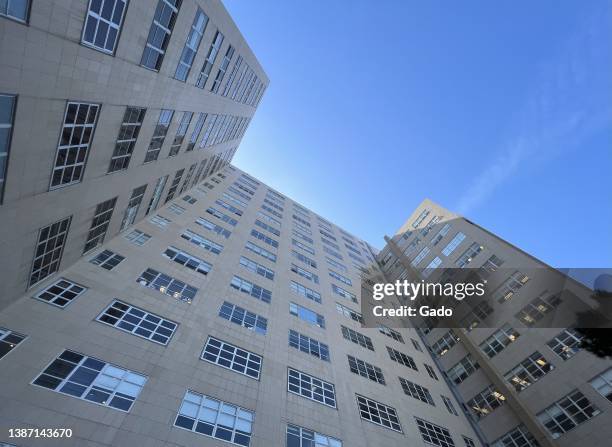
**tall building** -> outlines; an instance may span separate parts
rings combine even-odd
[[[269,80],[220,0],[116,0],[46,1],[11,0],[0,2],[0,272],[0,309],[50,276],[98,247],[104,240],[129,227],[167,201],[193,187],[201,179],[230,161],[268,85]]]

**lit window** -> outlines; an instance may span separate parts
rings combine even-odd
[[[582,336],[573,329],[566,329],[560,333],[547,343],[547,346],[560,357],[564,360],[568,360],[581,350],[581,346]]]
[[[521,391],[537,381],[546,374],[554,369],[554,366],[549,362],[537,351],[536,351],[511,370],[504,375],[505,379],[512,385],[513,385],[516,391]]]

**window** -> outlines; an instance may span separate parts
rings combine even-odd
[[[433,367],[427,364],[424,364],[426,370],[431,378],[435,380],[439,380],[435,371]]]
[[[412,227],[416,229],[426,218],[430,213],[430,210],[423,210],[415,220],[412,225]]]
[[[418,253],[416,257],[412,260],[411,265],[415,267],[431,252],[430,248],[426,246]]]
[[[155,12],[141,60],[141,65],[152,70],[158,71],[160,69],[167,46],[170,40],[170,38],[181,3],[181,0],[159,0]]]
[[[351,319],[362,324],[364,324],[363,315],[358,312],[351,309],[339,303],[336,303],[336,308],[338,312],[346,317]]]
[[[316,284],[319,284],[319,279],[317,275],[302,268],[292,263],[291,266],[291,271],[299,275],[300,276],[309,280]]]
[[[146,311],[142,309],[128,304],[119,300],[114,300],[96,319],[100,322],[110,325],[118,329],[166,346],[177,328],[177,324],[158,315]]]
[[[0,94],[0,204],[2,203],[4,188],[6,177],[10,147],[11,141],[15,110],[16,96]],[[4,8],[0,4],[0,15],[6,14],[11,7],[6,3]]]
[[[151,236],[139,230],[135,229],[129,233],[125,235],[125,238],[136,245],[142,246],[143,245],[151,238]]]
[[[334,284],[331,285],[333,292],[342,297],[355,303],[359,303],[358,302],[356,295]]]
[[[599,409],[590,403],[590,402],[579,390],[574,390],[569,394],[556,402],[541,412],[537,414],[538,418],[548,431],[554,440],[557,438],[600,413]]]
[[[84,254],[102,244],[105,238],[108,227],[112,217],[117,198],[115,197],[97,205],[84,248]]]
[[[449,330],[439,339],[431,345],[431,349],[433,353],[440,357],[444,355],[456,344],[459,339],[453,331]]]
[[[161,195],[166,184],[168,179],[168,174],[157,179],[153,194],[152,195],[149,204],[145,213],[146,216],[152,211],[157,209]]]
[[[254,412],[237,406],[193,391],[187,390],[178,412],[174,425],[200,434],[243,446],[249,446],[254,418]]]
[[[183,142],[193,115],[193,112],[185,111],[182,115],[178,128],[170,149],[168,157],[172,157],[178,153]]]
[[[66,349],[31,383],[57,392],[105,406],[128,412],[147,381],[147,377],[129,370],[113,365],[98,359],[80,354]]]
[[[436,256],[425,268],[421,273],[421,274],[424,278],[428,278],[431,274],[437,268],[441,265],[442,261],[439,257]]]
[[[262,361],[262,357],[258,355],[218,339],[209,336],[201,357],[201,359],[218,365],[255,379],[259,379]]]
[[[41,300],[60,307],[65,307],[76,298],[84,293],[88,289],[71,281],[61,278],[38,293],[34,297]]]
[[[198,290],[198,289],[174,278],[150,268],[147,268],[136,281],[143,286],[157,290],[162,293],[177,299],[190,303],[194,298]]]
[[[147,185],[146,184],[136,188],[132,191],[131,196],[125,211],[120,227],[120,231],[122,231],[134,223],[141,203],[145,193]]]
[[[512,430],[501,437],[492,443],[491,442],[491,447],[540,447],[539,444],[527,429],[522,425]]]
[[[207,15],[202,10],[198,8],[192,25],[181,54],[175,73],[174,78],[181,81],[186,81],[194,59],[197,52],[203,35],[209,19]]]
[[[26,336],[22,334],[0,327],[0,360],[26,338]]]
[[[233,276],[230,286],[235,289],[248,294],[253,297],[269,304],[271,302],[272,292],[255,284],[248,281],[237,276]]]
[[[292,229],[292,234],[298,238],[310,244],[312,244],[314,243],[313,239],[306,235],[300,232],[295,229]]]
[[[234,323],[263,335],[267,334],[267,319],[243,308],[226,301],[224,301],[219,312],[219,316]]]
[[[278,248],[278,241],[275,240],[258,231],[254,229],[252,229],[250,235],[255,238],[262,241],[271,246],[275,248]]]
[[[106,53],[113,54],[115,49],[122,23],[126,6],[126,0],[90,0],[82,36],[81,41],[84,44],[92,47]]]
[[[473,360],[470,354],[469,354],[448,370],[447,373],[448,377],[457,385],[461,383],[466,379],[479,368],[479,364]]]
[[[219,199],[215,201],[216,204],[239,216],[242,216],[243,212],[243,211],[231,205],[224,201]]]
[[[464,268],[471,262],[473,258],[477,256],[484,248],[483,246],[477,243],[472,243],[470,247],[463,252],[455,262],[455,265],[460,268]]]
[[[291,290],[295,293],[306,298],[321,304],[321,295],[317,292],[302,285],[294,281],[291,281],[290,286]]]
[[[237,222],[238,221],[225,214],[215,209],[216,208],[209,207],[206,211],[206,212],[227,223],[233,226],[236,226]]]
[[[495,331],[492,335],[482,342],[479,346],[488,357],[492,358],[516,340],[520,335],[515,329],[511,328],[509,324],[504,324],[499,330]]]
[[[610,368],[605,371],[594,378],[589,382],[593,388],[609,401],[612,402],[612,368]]]
[[[466,447],[476,447],[476,445],[474,441],[470,438],[463,435],[462,434],[462,438]]]
[[[454,447],[455,445],[448,429],[418,418],[415,418],[419,431],[425,443],[435,445],[441,447]]]
[[[311,310],[297,304],[290,302],[289,307],[290,314],[296,316],[302,320],[312,325],[317,326],[321,328],[325,328],[325,317]]]
[[[485,320],[487,317],[493,313],[493,309],[487,301],[488,300],[483,300],[475,306],[469,314],[461,320],[461,324],[465,327],[468,332],[478,326],[480,322]]]
[[[315,447],[342,447],[342,441],[338,439],[310,430],[291,424],[287,424],[286,447],[298,447],[302,446],[305,447],[310,446]]]
[[[276,255],[251,242],[247,242],[245,246],[246,249],[267,259],[270,261],[275,262],[277,258]]]
[[[71,216],[40,229],[39,232],[28,284],[30,286],[35,284],[58,271],[71,221]]]
[[[25,23],[28,18],[28,12],[29,8],[30,0],[8,0],[0,3],[0,16],[5,16]]]
[[[275,275],[274,271],[262,265],[243,256],[240,259],[240,265],[249,270],[255,273],[268,279],[273,280]]]
[[[572,329],[565,329],[551,340],[547,342],[547,346],[560,357],[564,360],[568,360],[581,350],[581,346],[582,336]]]
[[[212,41],[205,61],[197,80],[195,85],[200,88],[204,88],[207,80],[209,76],[218,54],[224,38],[223,34],[217,31]]]
[[[280,236],[280,231],[273,227],[259,220],[255,220],[255,225],[277,236]]]
[[[381,369],[362,360],[356,358],[352,356],[348,355],[349,368],[351,372],[367,378],[380,384],[385,385],[385,381],[384,376]]]
[[[417,351],[422,352],[422,349],[419,344],[416,340],[411,338],[411,343],[412,341],[413,346]]]
[[[49,189],[52,190],[80,182],[82,178],[90,145],[96,125],[97,117],[100,105],[89,103],[68,102],[66,108],[55,159]]]
[[[358,332],[346,327],[341,325],[341,330],[342,334],[345,339],[350,341],[363,347],[374,351],[372,340],[368,337]]]
[[[504,375],[505,379],[519,392],[526,388],[554,369],[554,366],[544,358],[540,352],[536,351],[524,360],[518,365],[509,371]]]
[[[127,107],[122,122],[108,170],[109,173],[127,169],[145,116],[146,108],[131,107]]]
[[[203,113],[199,113],[198,118],[195,125],[193,130],[190,136],[189,142],[186,149],[186,153],[193,150],[198,139],[202,129],[208,113]],[[206,160],[203,159],[202,166],[205,164]]]
[[[379,325],[378,328],[379,332],[401,343],[405,343],[404,342],[402,335],[398,332],[388,327],[383,325]]]
[[[144,161],[144,163],[152,162],[157,160],[173,117],[175,111],[166,109],[162,109],[159,116],[151,141],[147,149]],[[162,3],[164,0],[160,0]]]
[[[326,361],[330,361],[330,354],[328,345],[320,342],[312,338],[293,330],[289,330],[289,346],[309,354]]]
[[[186,209],[176,204],[172,204],[168,207],[167,211],[168,211],[176,215],[180,215],[184,213],[186,210]]]
[[[126,258],[109,250],[104,250],[89,261],[93,264],[108,270],[111,270],[115,267]]]
[[[441,397],[449,413],[454,414],[452,415],[458,416],[458,412],[456,410],[450,398],[449,398],[445,396],[441,395]]]
[[[162,254],[169,259],[194,271],[203,275],[207,275],[212,268],[211,264],[182,250],[171,246],[166,249]]]
[[[375,424],[383,426],[399,432],[402,432],[401,426],[395,409],[391,407],[373,400],[357,394],[356,397],[361,418],[369,421]]]
[[[292,239],[292,245],[305,251],[305,252],[310,254],[313,255],[315,254],[315,251],[310,247],[294,239]]]
[[[329,265],[346,273],[348,271],[347,267],[340,263],[326,256],[326,261],[328,264]]]
[[[460,232],[458,232],[442,251],[442,254],[446,256],[450,256],[466,237],[464,233]]]
[[[317,265],[315,261],[300,253],[295,251],[296,250],[292,250],[292,256],[307,265],[313,268],[317,268]]]
[[[329,269],[329,276],[347,285],[352,286],[352,282],[349,278]]]
[[[213,242],[203,237],[196,233],[189,230],[185,230],[180,237],[203,249],[209,251],[214,254],[220,254],[223,249],[223,246]]]
[[[288,391],[306,398],[334,408],[336,408],[335,390],[334,385],[323,380],[288,367]]]
[[[399,376],[400,383],[405,394],[421,401],[429,404],[435,406],[433,399],[428,389],[417,384],[407,380]]]
[[[164,217],[160,215],[155,215],[150,218],[149,221],[160,228],[165,229],[170,222],[171,224],[171,220]]]
[[[528,327],[532,327],[546,315],[561,304],[562,300],[559,294],[552,295],[547,291],[545,291],[521,309],[515,316],[519,320]]]
[[[230,45],[227,50],[218,71],[212,86],[210,92],[217,93],[233,56],[235,52],[235,48]]]
[[[337,258],[341,260],[343,260],[343,257],[337,252],[333,250],[328,247],[324,246],[323,249],[324,251],[332,256]]]
[[[500,304],[509,300],[522,288],[529,279],[529,277],[518,271],[516,271],[505,281],[498,288],[494,293],[493,296]]]
[[[486,388],[477,394],[466,403],[467,406],[475,418],[478,420],[486,416],[496,409],[504,404],[506,399],[504,395],[497,391],[493,385],[490,385]]]

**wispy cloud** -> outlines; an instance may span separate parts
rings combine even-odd
[[[609,60],[612,49],[612,16],[610,6],[606,3],[588,18],[553,59],[543,64],[522,112],[519,116],[520,120],[512,136],[500,144],[490,164],[477,175],[459,199],[456,209],[462,214],[467,214],[488,201],[497,189],[528,163],[541,163],[575,147],[592,133],[612,124],[612,108],[609,97],[612,91],[612,65]]]

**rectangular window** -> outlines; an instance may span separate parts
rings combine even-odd
[[[298,283],[294,281],[291,281],[290,286],[291,290],[295,293],[308,299],[316,302],[321,304],[321,295],[317,292]]]
[[[210,208],[207,208],[206,212],[214,216],[222,221],[227,223],[233,226],[237,226],[237,220],[232,218],[229,216],[219,211],[212,207],[208,207]]]
[[[253,297],[269,304],[271,302],[272,292],[253,283],[234,275],[230,285],[231,287],[244,293],[248,294]]]
[[[186,81],[194,59],[197,52],[203,35],[209,19],[207,15],[202,10],[198,8],[192,25],[181,54],[175,73],[174,78],[181,81]]]
[[[293,447],[307,446],[316,447],[342,447],[342,441],[338,439],[310,430],[291,424],[287,424],[286,447]]]
[[[126,0],[90,0],[82,35],[81,42],[86,45],[112,55],[115,50],[123,19],[126,6]]]
[[[250,235],[255,238],[262,241],[271,246],[275,248],[278,248],[278,241],[277,241],[258,231],[254,229],[252,229]]]
[[[162,109],[159,116],[151,141],[147,149],[144,161],[144,163],[152,162],[157,160],[173,117],[175,111],[167,109]]]
[[[359,303],[358,302],[356,295],[334,284],[331,285],[333,292],[342,297],[355,303]]]
[[[196,233],[189,230],[185,230],[180,237],[203,249],[209,251],[214,254],[220,254],[223,249],[223,246],[213,242],[203,237]]]
[[[455,265],[460,268],[465,268],[484,248],[483,246],[477,243],[472,243],[471,246],[466,249],[459,257],[455,262]]]
[[[433,399],[428,389],[424,387],[400,377],[399,378],[400,383],[405,394],[421,401],[429,404],[435,406]]]
[[[351,372],[367,378],[380,384],[385,385],[385,381],[384,376],[381,369],[378,367],[349,355],[348,356],[349,368]]]
[[[315,255],[315,251],[310,247],[294,239],[292,239],[292,245],[314,256]]]
[[[333,250],[328,247],[324,246],[323,249],[324,251],[332,256],[337,258],[341,260],[343,260],[343,256],[337,252]]]
[[[298,238],[310,244],[312,244],[314,243],[313,239],[304,234],[300,232],[295,229],[292,229],[292,234]]]
[[[72,216],[71,216],[40,229],[38,235],[37,242],[29,278],[28,286],[32,286],[42,280],[59,270],[60,265],[67,236],[70,226]]]
[[[421,274],[424,278],[428,278],[431,274],[437,268],[441,265],[442,261],[439,257],[436,256],[425,268],[421,273]]]
[[[186,210],[186,209],[176,204],[172,204],[168,207],[167,211],[168,211],[176,215],[182,215]]]
[[[375,424],[380,425],[401,433],[402,429],[395,409],[394,408],[378,402],[360,395],[356,395],[361,418],[369,421]]]
[[[545,291],[522,308],[515,316],[519,320],[528,327],[532,327],[549,313],[561,304],[562,300],[559,293],[552,295],[547,291]]]
[[[182,115],[180,120],[179,125],[170,149],[168,157],[171,157],[178,154],[181,146],[183,142],[192,118],[193,116],[193,112],[185,111]]]
[[[165,229],[170,222],[171,224],[171,220],[164,217],[160,215],[155,215],[150,218],[149,221],[160,228]]]
[[[539,443],[535,439],[527,429],[522,425],[512,430],[501,437],[492,443],[491,442],[491,447],[540,447]]]
[[[152,70],[158,71],[161,66],[167,46],[169,42],[179,9],[181,5],[181,0],[159,0],[155,12],[141,60],[141,65]]]
[[[422,352],[422,348],[421,348],[419,343],[414,339],[411,338],[411,343],[412,341],[413,346],[417,351]]]
[[[129,233],[124,236],[126,239],[136,245],[142,246],[143,245],[151,238],[151,236],[139,230],[135,229]]]
[[[193,391],[188,389],[178,411],[174,426],[186,429],[205,436],[218,439],[242,446],[249,446],[252,432],[252,426],[255,413],[237,406]]]
[[[476,445],[474,441],[470,438],[463,435],[462,434],[462,438],[466,447],[476,447]]]
[[[249,270],[259,275],[271,280],[274,280],[274,275],[275,277],[274,271],[262,265],[243,256],[240,259],[240,265]]]
[[[188,188],[189,184],[197,165],[197,163],[193,163],[189,168],[183,184],[180,189],[179,194],[181,194]],[[183,200],[191,204],[193,204],[198,200],[188,195],[184,197],[183,196]]]
[[[140,308],[128,304],[116,299],[95,319],[100,322],[110,325],[118,329],[146,339],[166,346],[177,328],[177,324],[156,314],[150,313]]]
[[[482,342],[479,346],[488,357],[491,358],[495,356],[509,345],[518,339],[520,335],[515,329],[511,328],[509,324],[506,324],[496,331],[489,337]]]
[[[121,224],[120,228],[120,232],[124,230],[128,227],[134,223],[147,187],[146,184],[136,188],[132,191],[131,196],[125,211]]]
[[[411,262],[411,266],[415,267],[430,253],[431,249],[427,246],[423,248]]]
[[[273,227],[257,219],[255,222],[255,225],[277,236],[280,236],[280,231]]]
[[[147,268],[140,276],[137,280],[138,283],[146,287],[157,290],[162,293],[177,299],[190,303],[194,298],[197,293],[198,289],[174,278],[150,268]]]
[[[445,247],[442,251],[442,254],[446,256],[450,256],[466,237],[464,233],[460,232],[458,232],[453,238]]]
[[[30,0],[7,0],[0,3],[0,16],[5,16],[16,20],[20,22],[27,23]]]
[[[415,418],[419,431],[425,443],[426,443],[441,447],[456,447],[448,429],[418,418]]]
[[[430,365],[426,364],[424,364],[426,371],[427,369],[428,374],[431,378],[435,380],[439,380],[437,375],[434,369]]]
[[[209,337],[201,355],[201,359],[258,380],[260,375],[262,361],[262,357],[258,355],[213,337]]]
[[[447,371],[448,377],[457,385],[461,383],[477,370],[479,369],[479,364],[473,360],[470,353],[461,360]]]
[[[336,272],[332,270],[329,270],[329,276],[347,285],[352,286],[352,281],[347,277]]]
[[[318,378],[288,367],[288,391],[306,398],[334,408],[336,408],[335,388],[333,384]]]
[[[231,303],[225,300],[219,311],[219,316],[234,323],[263,335],[266,335],[267,331],[267,319],[263,317]]]
[[[86,356],[69,350],[65,350],[31,383],[45,388],[90,402],[128,412],[147,381],[147,376],[116,366],[93,357]]]
[[[341,330],[342,334],[345,339],[350,341],[363,347],[374,351],[373,344],[371,338],[351,329],[341,325]]]
[[[15,112],[16,96],[0,94],[0,204],[2,203],[3,197],[4,187],[6,180],[9,152],[11,141],[14,118]],[[5,10],[0,4],[0,15],[8,13],[6,11],[17,12],[11,10],[9,6],[5,2]]]
[[[199,113],[198,118],[189,139],[189,142],[186,149],[186,152],[192,151],[194,148],[198,139],[202,129],[208,113],[203,113]],[[203,164],[206,162],[203,160]]]
[[[379,328],[379,332],[401,343],[405,343],[404,342],[402,335],[398,332],[394,330],[383,325],[379,325],[378,330]]]
[[[387,346],[387,351],[391,359],[392,360],[416,371],[418,371],[417,366],[412,357],[403,353],[392,348]]]
[[[524,360],[518,365],[509,371],[504,375],[505,379],[513,386],[518,393],[537,381],[546,374],[554,369],[554,366],[549,362],[537,351]]]
[[[89,261],[93,264],[108,270],[111,270],[115,267],[126,258],[109,250],[104,250]]]
[[[195,85],[200,88],[204,88],[211,71],[224,39],[223,34],[217,31],[212,41],[206,58],[202,68]]]
[[[164,204],[165,203],[166,203],[173,199],[180,183],[183,174],[185,170],[184,168],[176,171],[175,175],[169,189],[168,190]]]
[[[440,357],[446,354],[460,339],[455,334],[451,329],[439,339],[431,345],[431,349],[433,353]]]
[[[95,248],[103,243],[112,217],[117,198],[117,197],[105,201],[97,205],[84,248],[83,254]]]
[[[219,199],[214,202],[218,205],[238,216],[242,216],[243,212],[243,211],[233,206],[222,200]]]
[[[293,330],[289,330],[289,346],[309,354],[326,361],[330,361],[330,354],[328,345],[320,342],[319,341]]]
[[[327,264],[341,271],[346,273],[348,271],[347,267],[340,263],[326,256],[326,260]]]
[[[325,329],[325,317],[309,309],[292,302],[289,302],[289,310],[290,314],[296,316],[300,319],[312,325]]]
[[[152,195],[149,204],[145,213],[146,216],[152,211],[156,210],[158,206],[163,190],[166,184],[168,179],[168,174],[157,179],[153,194]]]
[[[612,368],[610,368],[605,371],[594,378],[589,382],[595,390],[609,401],[612,402]]]
[[[132,107],[126,107],[126,108],[113,153],[108,170],[108,173],[119,171],[127,169],[145,116],[146,108]]]
[[[565,329],[551,340],[547,342],[547,346],[560,357],[564,360],[568,360],[581,350],[582,336],[573,329]]]
[[[65,307],[75,299],[84,293],[87,289],[85,287],[68,280],[61,278],[41,291],[36,294],[34,298],[44,301],[59,307]]]
[[[276,255],[264,249],[257,245],[250,242],[246,242],[245,248],[254,253],[267,259],[272,262],[276,262],[277,257],[276,256]]]
[[[519,271],[516,271],[507,279],[499,286],[493,294],[493,298],[497,299],[498,303],[503,303],[509,300],[529,281],[529,277]]]
[[[186,252],[175,247],[170,246],[163,252],[163,256],[167,257],[169,259],[194,271],[203,275],[207,275],[212,268],[211,264],[205,261]]]
[[[492,384],[476,395],[465,403],[477,421],[478,420],[486,416],[496,409],[504,404],[506,399],[504,395],[499,392]]]
[[[206,219],[199,217],[201,218],[197,218],[196,223],[201,226],[214,233],[227,239],[231,234],[231,232],[220,226],[211,222]]]
[[[80,182],[83,175],[90,145],[96,125],[97,117],[100,105],[91,103],[68,102],[66,108],[55,159],[49,189],[52,190]]]
[[[345,316],[346,317],[362,324],[364,324],[363,315],[358,312],[351,309],[339,303],[336,303],[336,308],[337,312]]]
[[[22,334],[0,327],[0,360],[26,338],[26,336]]]
[[[212,86],[210,92],[217,93],[225,75],[235,51],[234,47],[230,45],[227,50],[218,71]]]
[[[291,266],[291,271],[299,275],[300,276],[309,280],[316,284],[319,284],[319,279],[317,275],[304,269],[292,263]]]
[[[317,265],[315,261],[300,253],[295,251],[296,250],[292,250],[292,256],[307,265],[313,268],[317,268]]]
[[[587,421],[601,412],[598,408],[593,405],[580,391],[576,389],[541,412],[537,414],[538,419],[547,429],[553,439],[557,439],[563,434],[571,430],[577,426]]]

